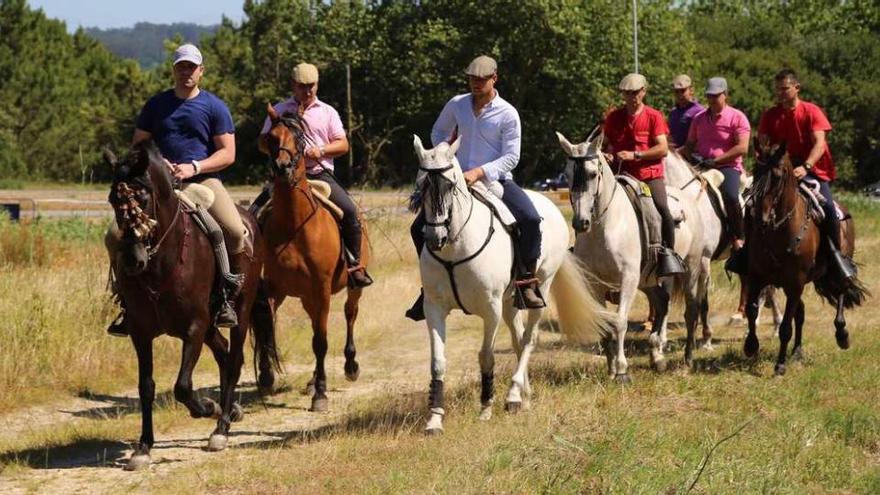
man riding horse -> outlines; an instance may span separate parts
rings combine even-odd
[[[516,240],[518,255],[516,285],[521,289],[522,303],[526,308],[543,308],[545,303],[538,290],[538,280],[535,276],[541,243],[540,217],[536,209],[523,190],[513,180],[512,171],[519,162],[521,141],[521,124],[517,110],[499,95],[495,88],[498,78],[496,60],[485,55],[474,58],[465,71],[471,92],[453,97],[444,107],[432,128],[431,137],[434,147],[443,142],[453,142],[456,136],[462,140],[456,153],[468,185],[480,180],[487,184],[498,182],[503,188],[502,201],[510,210],[516,220],[519,233]],[[419,256],[424,245],[425,212],[420,212],[411,226],[411,235]],[[405,314],[409,318],[418,321],[425,319],[423,306],[424,296],[423,291],[415,303]]]
[[[342,210],[341,230],[343,242],[348,253],[349,277],[355,287],[365,287],[373,283],[361,262],[361,249],[362,229],[357,205],[339,183],[334,174],[334,158],[349,153],[349,143],[338,112],[331,106],[318,99],[317,94],[319,75],[317,67],[308,63],[300,63],[293,69],[292,82],[293,97],[274,106],[275,111],[281,116],[287,113],[296,113],[307,123],[304,130],[310,144],[305,150],[307,175],[309,179],[326,182],[330,187],[329,200]],[[272,124],[271,119],[267,117],[260,135],[259,146],[266,152],[265,136],[270,131]],[[267,187],[254,203],[259,204],[267,202],[271,188]]]
[[[176,49],[173,60],[174,88],[157,94],[147,101],[137,119],[132,145],[152,139],[157,145],[173,177],[182,183],[183,191],[191,184],[200,184],[214,192],[214,200],[208,211],[215,221],[207,221],[208,227],[219,225],[211,237],[223,281],[219,288],[223,300],[215,320],[216,326],[233,327],[238,324],[233,304],[241,284],[241,276],[248,256],[247,231],[232,199],[219,179],[219,172],[233,164],[235,159],[234,123],[226,104],[214,94],[198,87],[204,71],[202,55],[197,47],[191,44],[183,44]],[[123,311],[108,328],[108,334],[127,337],[128,330],[125,324],[125,301],[119,300]],[[104,240],[113,259],[122,235],[114,221]],[[230,244],[228,255],[224,233]]]
[[[615,173],[625,173],[645,183],[650,190],[654,204],[660,215],[662,223],[662,249],[659,253],[658,266],[658,276],[667,276],[685,272],[682,262],[674,252],[675,240],[675,224],[668,207],[668,201],[664,179],[664,159],[668,150],[667,138],[668,127],[662,113],[644,103],[647,85],[646,78],[639,74],[629,74],[621,80],[619,87],[626,105],[611,112],[606,116],[603,126],[605,148],[613,157]]]
[[[841,254],[840,223],[829,184],[836,178],[836,168],[826,141],[826,134],[832,128],[822,109],[818,105],[799,99],[800,84],[794,71],[790,69],[783,69],[775,75],[774,80],[777,104],[764,112],[761,117],[758,132],[758,139],[761,146],[783,144],[794,166],[793,173],[798,179],[808,178],[818,182],[820,193],[825,201],[822,207],[824,211],[823,234],[829,241],[829,265],[843,281],[855,278],[855,270],[852,260]],[[728,260],[726,268],[732,272],[743,274],[747,272],[747,255],[741,249]]]

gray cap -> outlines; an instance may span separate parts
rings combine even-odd
[[[190,62],[201,66],[203,61],[201,52],[195,45],[187,43],[179,46],[174,52],[173,65],[175,65],[183,61]]]
[[[642,89],[647,86],[647,82],[645,77],[640,74],[630,73],[621,80],[619,84],[619,89],[623,91],[637,91]]]
[[[726,79],[722,77],[713,77],[708,80],[704,93],[707,95],[716,95],[728,92],[728,87]]]
[[[308,63],[299,63],[293,70],[292,78],[294,82],[302,84],[309,84],[318,83],[319,75],[317,67]]]
[[[497,70],[497,64],[495,60],[488,56],[482,55],[472,60],[465,71],[466,75],[484,78],[489,77],[495,74]]]
[[[687,74],[681,74],[676,76],[673,80],[672,85],[674,89],[686,89],[692,86],[692,80]]]

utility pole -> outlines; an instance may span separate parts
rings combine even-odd
[[[352,105],[351,82],[351,77],[350,64],[346,62],[346,82],[347,104],[347,124],[349,146],[348,161],[348,169],[346,173],[347,186],[350,186],[353,180],[354,152],[352,145],[353,141],[352,128],[353,130],[353,112]]]
[[[638,33],[637,10],[637,0],[632,0],[633,22],[633,45],[634,67],[634,71],[637,75],[639,72],[638,42]]]

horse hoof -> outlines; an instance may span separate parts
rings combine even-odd
[[[228,444],[228,438],[226,435],[218,434],[212,434],[209,439],[207,450],[212,452],[216,452],[220,451],[225,450]]]
[[[208,398],[201,398],[201,406],[209,411],[204,417],[209,417],[213,419],[219,419],[222,415],[222,409],[218,403],[212,399]]]
[[[508,413],[515,414],[519,413],[522,409],[522,402],[508,402],[505,404],[505,408]]]
[[[492,415],[492,409],[491,404],[490,406],[486,406],[482,407],[479,417],[480,422],[481,421],[488,421],[491,419]]]
[[[133,454],[126,465],[124,466],[124,470],[129,471],[137,471],[142,470],[148,468],[151,462],[150,454]]]
[[[614,379],[616,383],[623,385],[627,385],[632,383],[632,379],[628,373],[622,373],[624,374],[619,374],[615,375]]]
[[[306,385],[306,387],[302,390],[301,394],[304,395],[314,395],[316,390],[314,384],[311,382]]]
[[[835,334],[837,343],[840,349],[844,350],[849,349],[850,345],[849,340],[849,336],[848,332],[839,332]]]
[[[784,364],[777,364],[775,367],[774,372],[776,376],[784,376],[786,371],[786,365]]]
[[[313,398],[312,403],[310,410],[312,412],[325,412],[328,410],[329,400],[325,397],[323,398]]]
[[[800,347],[793,349],[793,350],[791,354],[790,359],[794,361],[803,361],[804,357],[803,352],[801,347]]]
[[[345,369],[345,376],[347,380],[353,382],[358,380],[359,376],[359,366],[357,362],[353,362],[351,366],[346,362]]]
[[[754,357],[758,354],[759,348],[759,343],[757,337],[747,337],[743,347],[743,351],[746,357],[750,358]]]
[[[438,436],[443,434],[443,428],[441,427],[431,427],[425,429],[425,434],[428,436]]]
[[[234,403],[232,409],[230,413],[230,422],[239,422],[243,420],[244,416],[244,412],[242,407],[238,403]]]
[[[274,394],[274,382],[275,380],[273,374],[269,373],[264,373],[260,372],[258,380],[258,390],[259,394],[264,396]]]

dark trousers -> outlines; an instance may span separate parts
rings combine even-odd
[[[501,180],[500,183],[504,189],[502,200],[510,210],[517,222],[519,234],[516,240],[522,264],[528,269],[533,269],[540,255],[541,237],[540,225],[541,219],[534,205],[523,190],[511,180]],[[421,210],[411,226],[410,233],[417,252],[417,256],[420,256],[424,242],[424,228],[425,224],[424,211]]]
[[[331,191],[329,199],[343,211],[343,218],[341,222],[341,230],[343,241],[345,246],[355,259],[359,262],[360,258],[361,241],[362,233],[358,215],[358,207],[342,186],[338,182],[334,175],[330,171],[323,170],[320,174],[314,175],[308,175],[308,179],[326,181],[330,186]]]
[[[820,193],[826,201],[823,207],[825,218],[823,225],[827,235],[838,249],[840,248],[840,222],[838,218],[831,191],[829,182],[820,179],[811,173],[807,176],[819,182]]]
[[[674,249],[675,235],[675,228],[674,221],[668,207],[668,199],[665,184],[662,178],[657,178],[645,182],[650,190],[654,204],[658,211],[661,217],[662,226],[661,230],[662,236],[662,245],[668,248]]]
[[[741,206],[739,200],[740,172],[733,167],[724,167],[717,169],[725,176],[720,188],[727,215],[729,233],[737,239],[744,239],[743,215]]]

